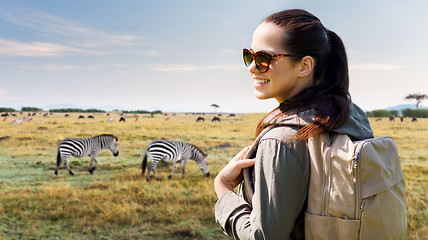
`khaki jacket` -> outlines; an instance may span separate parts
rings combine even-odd
[[[284,125],[270,130],[261,138],[257,149],[256,162],[254,169],[254,193],[251,207],[243,196],[232,191],[226,193],[218,200],[215,206],[215,214],[216,220],[221,226],[224,232],[235,239],[266,239],[270,240],[281,239],[304,239],[304,215],[306,208],[310,171],[309,153],[306,141],[285,141],[295,134],[298,129],[312,121],[313,117],[313,111],[307,111],[294,115],[285,117],[274,123]],[[352,103],[350,117],[346,123],[334,132],[348,135],[354,140],[359,140],[374,137],[365,113],[356,105]]]

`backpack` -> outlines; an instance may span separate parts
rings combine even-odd
[[[373,239],[377,240],[388,239],[406,239],[407,225],[407,218],[404,176],[398,155],[398,151],[395,142],[389,137],[372,138],[359,141],[352,141],[347,135],[332,133],[324,133],[307,140],[309,152],[311,169],[310,174],[307,209],[305,215],[305,239],[343,240],[358,239]],[[250,170],[244,168],[244,189],[246,200],[250,203],[254,192]],[[251,155],[255,156],[256,148],[259,140],[270,128],[260,134],[248,153],[246,159]]]

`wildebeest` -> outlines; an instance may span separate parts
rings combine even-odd
[[[217,122],[215,121],[219,122],[222,120],[218,117],[213,117],[212,122]]]
[[[65,117],[69,117],[69,114],[65,114]]]
[[[83,115],[79,115],[78,119],[84,119],[84,116]]]
[[[76,138],[68,138],[63,140],[59,143],[57,155],[57,165],[55,171],[56,176],[60,165],[63,161],[70,175],[75,175],[70,169],[68,162],[68,159],[70,155],[75,157],[90,156],[89,172],[92,174],[96,168],[97,164],[97,159],[95,158],[99,151],[100,151],[108,147],[115,157],[119,155],[119,152],[117,144],[118,139],[116,136],[109,134],[103,134],[90,138],[86,138],[82,139]]]
[[[94,116],[90,115],[86,118],[90,119],[94,119]]]
[[[121,117],[119,121],[120,122],[126,122],[124,117]]]
[[[170,179],[175,172],[176,172],[178,163],[181,162],[182,164],[182,178],[184,178],[185,172],[185,167],[188,159],[191,159],[198,163],[200,170],[205,174],[206,178],[210,176],[207,159],[206,161],[207,155],[201,149],[194,145],[185,143],[180,141],[154,140],[148,146],[144,155],[142,163],[142,174],[144,175],[147,165],[147,157],[149,156],[151,160],[151,164],[148,166],[148,170],[146,178],[148,182],[150,179],[150,172],[153,171],[157,180],[156,170],[156,166],[159,161],[162,161],[168,163],[173,163],[174,165],[172,173],[169,176]]]
[[[203,121],[204,123],[205,119],[202,117],[198,117],[196,120],[196,122]]]
[[[412,117],[412,122],[416,122],[417,120],[417,118],[416,117]]]
[[[390,116],[389,120],[391,121],[395,121],[394,117],[392,116]]]

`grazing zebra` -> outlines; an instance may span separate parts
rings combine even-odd
[[[23,119],[17,119],[12,122],[12,126],[16,124],[21,124],[22,126],[22,123]]]
[[[147,163],[147,155],[150,154],[151,163],[148,168],[146,179],[148,182],[150,179],[150,172],[153,171],[157,180],[156,170],[156,166],[159,161],[163,161],[169,163],[174,163],[173,171],[168,178],[171,179],[172,175],[176,172],[178,163],[181,162],[182,164],[182,178],[184,178],[185,172],[185,168],[187,161],[189,158],[197,162],[201,171],[208,177],[210,175],[208,165],[208,163],[206,159],[207,155],[200,149],[197,146],[178,141],[158,140],[153,140],[148,146],[145,153],[142,163],[142,174],[144,175],[146,169]]]
[[[117,144],[118,138],[110,134],[102,134],[104,135],[99,135],[92,138],[79,139],[75,138],[68,138],[63,140],[59,143],[57,157],[57,166],[55,170],[56,176],[60,165],[63,161],[68,171],[72,175],[74,175],[69,166],[68,161],[69,156],[71,155],[75,157],[90,156],[89,172],[92,174],[94,171],[97,165],[96,155],[102,150],[106,148],[110,149],[115,157],[119,155],[119,152]]]

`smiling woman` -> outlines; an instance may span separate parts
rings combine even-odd
[[[294,9],[282,11],[268,16],[255,30],[250,50],[243,49],[244,62],[254,81],[255,96],[260,99],[276,99],[280,105],[258,123],[256,134],[261,136],[257,146],[257,152],[254,159],[244,159],[249,148],[245,148],[232,159],[229,163],[217,176],[214,183],[214,188],[219,199],[216,205],[216,219],[226,233],[236,239],[305,239],[305,214],[309,185],[310,167],[309,140],[319,142],[320,136],[329,138],[332,132],[349,135],[354,141],[374,137],[365,113],[351,102],[348,90],[349,84],[348,67],[345,49],[341,39],[333,32],[325,28],[317,17],[303,10]],[[237,195],[233,191],[243,180],[242,169],[254,166],[252,177],[254,195],[245,194]]]

